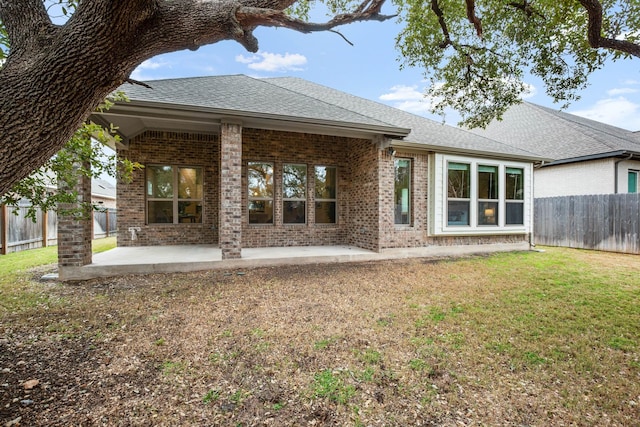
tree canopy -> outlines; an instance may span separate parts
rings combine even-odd
[[[0,195],[44,163],[61,148],[106,96],[129,79],[131,72],[145,60],[162,53],[196,48],[224,40],[234,40],[252,52],[258,51],[258,41],[252,33],[259,26],[290,28],[299,32],[332,31],[342,25],[364,20],[385,20],[393,17],[380,13],[386,0],[320,0],[332,15],[325,23],[308,22],[309,12],[316,2],[310,0],[134,0],[118,2],[111,0],[0,0],[0,161]],[[523,79],[527,71],[542,78],[548,94],[558,101],[568,102],[578,97],[578,91],[586,85],[589,74],[608,60],[640,56],[639,34],[640,6],[637,0],[569,1],[535,0],[394,0],[393,5],[402,29],[396,40],[402,66],[421,67],[432,83],[428,93],[437,99],[436,112],[450,106],[459,111],[466,126],[483,126],[517,102],[526,88]],[[55,23],[48,8],[52,5],[63,6],[70,19],[61,24]]]

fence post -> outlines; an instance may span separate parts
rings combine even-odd
[[[108,207],[105,211],[106,219],[106,237],[108,238],[110,235],[109,230],[110,232],[110,222],[109,224],[110,216],[110,210]]]
[[[0,244],[2,245],[0,249],[0,255],[7,255],[8,239],[8,223],[7,216],[8,210],[6,204],[2,204],[0,207]]]
[[[43,212],[42,210],[42,246],[43,248],[48,246],[48,211],[44,210]]]

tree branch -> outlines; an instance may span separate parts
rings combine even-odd
[[[307,33],[331,30],[338,26],[360,21],[385,21],[397,15],[381,15],[379,12],[385,0],[365,0],[353,13],[346,13],[337,15],[329,21],[325,23],[311,23],[288,16],[283,11],[279,10],[242,6],[237,9],[235,15],[239,23],[243,27],[247,27],[252,28],[256,26],[285,27],[303,33]]]
[[[588,23],[587,36],[590,46],[594,48],[605,48],[622,52],[636,57],[640,57],[640,46],[634,43],[624,40],[602,37],[602,26],[603,14],[601,2],[594,0],[580,0],[580,4],[588,11]]]
[[[11,45],[11,53],[16,54],[26,49],[48,31],[51,29],[52,25],[51,21],[44,6],[43,0],[0,0],[0,20],[4,25],[8,35]]]
[[[478,37],[483,38],[483,33],[482,28],[481,19],[476,16],[475,11],[475,0],[466,0],[466,4],[467,16],[470,23],[474,25]]]
[[[449,31],[445,20],[443,11],[440,8],[437,0],[431,0],[431,8],[434,13],[438,18],[438,21],[444,36],[444,41],[438,46],[443,49],[453,44],[451,40]]]

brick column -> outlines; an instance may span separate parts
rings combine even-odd
[[[221,126],[220,143],[220,175],[219,184],[220,188],[219,229],[219,245],[222,252],[222,259],[234,259],[241,258],[242,238],[242,181],[241,177],[242,165],[242,128],[241,124],[230,122],[223,122]]]
[[[92,225],[89,212],[80,212],[68,213],[72,210],[82,208],[82,202],[91,202],[91,179],[79,174],[75,190],[78,192],[78,201],[75,203],[67,203],[59,205],[58,224],[58,262],[60,277],[63,278],[63,271],[64,267],[81,267],[92,263]],[[61,185],[58,191],[64,192],[69,191]]]

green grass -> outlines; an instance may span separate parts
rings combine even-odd
[[[29,270],[57,263],[57,246],[49,246],[44,248],[21,251],[0,256],[0,311],[5,310],[15,312],[46,304],[49,298],[31,286]],[[93,241],[93,252],[97,253],[116,247],[116,237],[110,237]]]

